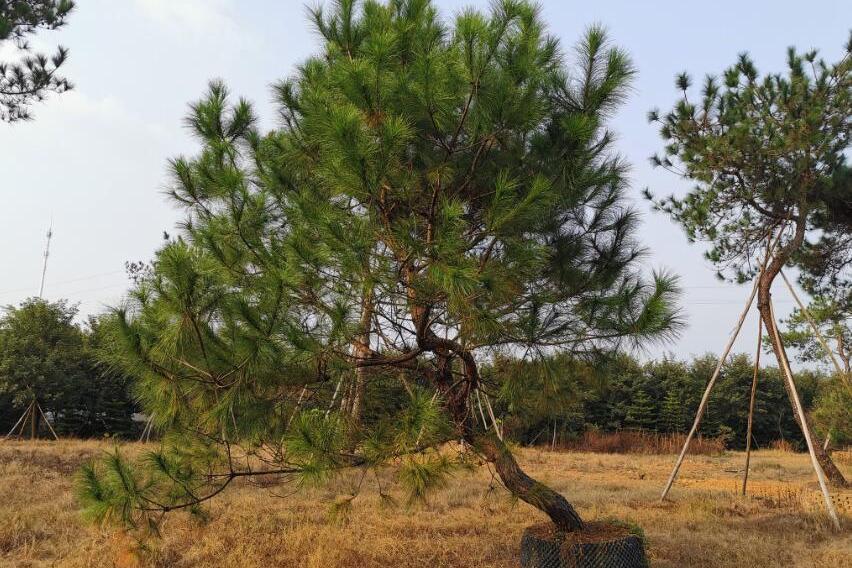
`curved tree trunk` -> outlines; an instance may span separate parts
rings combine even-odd
[[[494,433],[492,432],[471,436],[467,441],[489,461],[494,464],[496,470],[506,488],[514,495],[529,504],[547,514],[559,529],[568,532],[581,530],[585,527],[582,519],[573,507],[562,495],[526,474],[520,467],[509,449]]]
[[[784,248],[775,255],[760,278],[758,289],[758,310],[771,342],[772,348],[780,369],[784,368],[785,363],[788,359],[783,345],[780,341],[780,334],[775,333],[777,326],[772,316],[770,304],[772,283],[793,251],[798,250],[804,239],[805,228],[803,223],[798,222],[794,237]],[[822,442],[810,428],[816,457],[831,485],[837,487],[847,487],[847,481],[823,447]],[[791,402],[794,418],[804,433],[806,426],[806,417],[800,415],[793,403],[794,395],[787,381],[781,381]]]

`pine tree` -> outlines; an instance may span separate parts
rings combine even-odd
[[[60,434],[82,437],[100,436],[104,434],[127,436],[133,432],[132,417],[135,407],[131,397],[128,377],[99,362],[97,352],[100,337],[98,320],[92,319],[89,332],[84,332],[74,321],[78,309],[63,300],[53,302],[32,298],[15,307],[7,307],[6,312],[0,319],[0,402],[7,401],[11,403],[3,412],[9,429],[34,400],[50,418],[53,428]],[[42,415],[36,412],[29,427],[30,435],[38,434]]]
[[[625,423],[627,427],[632,428],[652,431],[655,430],[657,419],[657,412],[654,403],[644,389],[640,387],[635,392],[627,408]]]
[[[10,122],[30,118],[29,106],[34,102],[43,100],[49,92],[61,93],[71,88],[71,83],[56,73],[68,58],[68,50],[60,45],[56,53],[49,58],[41,53],[33,54],[27,38],[41,29],[54,30],[65,25],[75,3],[70,0],[5,0],[0,3],[0,47],[10,41],[19,52],[25,54],[20,59],[10,62],[0,62],[0,120]]]
[[[534,354],[550,349],[601,350],[668,338],[677,327],[674,278],[659,273],[644,281],[637,261],[642,251],[633,239],[637,215],[624,204],[626,164],[614,152],[606,118],[626,96],[634,70],[625,52],[609,45],[602,29],[591,28],[579,44],[577,68],[569,68],[556,39],[547,34],[537,8],[524,1],[497,2],[488,14],[465,10],[447,27],[427,0],[337,1],[330,11],[315,10],[312,22],[324,41],[323,50],[276,87],[282,128],[261,134],[249,102],[231,103],[224,85],[214,83],[207,98],[192,106],[188,122],[203,144],[199,156],[173,160],[173,199],[186,208],[185,231],[159,251],[151,274],[141,279],[127,307],[117,311],[112,361],[137,379],[137,392],[170,441],[141,467],[130,468],[119,454],[83,470],[80,494],[90,514],[140,522],[147,513],[196,508],[238,477],[263,474],[320,483],[346,467],[379,468],[390,462],[402,465],[398,478],[418,500],[452,468],[470,457],[441,449],[451,439],[492,465],[509,492],[546,513],[563,530],[582,528],[580,517],[564,497],[528,476],[474,405],[478,395],[495,389],[479,374],[483,357],[498,350]],[[408,395],[403,407],[370,425],[353,408],[369,395],[375,374],[399,380]],[[234,456],[249,454],[269,467],[247,470]]]
[[[679,433],[683,431],[685,424],[685,415],[680,393],[674,390],[669,390],[666,395],[661,405],[659,426],[662,431],[669,433]]]
[[[816,230],[822,226],[843,187],[838,173],[842,171],[852,132],[852,38],[841,61],[831,65],[818,58],[816,50],[801,54],[793,48],[788,49],[788,74],[768,74],[762,77],[748,54],[742,54],[735,65],[725,71],[721,80],[713,76],[706,77],[699,102],[690,98],[691,79],[685,72],[677,77],[676,86],[682,97],[665,117],[652,110],[648,119],[660,125],[660,133],[666,144],[664,155],[651,158],[653,163],[695,181],[695,187],[683,198],[673,196],[655,201],[655,205],[683,227],[690,240],[703,239],[712,245],[706,257],[718,267],[720,276],[744,281],[755,275],[767,256],[766,267],[759,275],[757,304],[779,365],[783,370],[786,357],[782,343],[778,340],[770,303],[772,283],[783,268],[811,247],[807,239],[834,235]],[[817,441],[814,445],[820,465],[833,484],[846,486],[845,478]],[[817,249],[832,243],[816,242]],[[791,402],[794,394],[785,381]],[[800,426],[805,418],[795,413]]]

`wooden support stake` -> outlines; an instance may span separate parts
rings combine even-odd
[[[806,416],[797,391],[789,364],[778,329],[777,321],[775,316],[773,303],[770,298],[769,305],[774,341],[781,347],[779,355],[782,365],[782,370],[788,383],[793,400],[794,406],[800,417],[802,430],[806,441],[812,463],[825,501],[826,507],[836,529],[840,530],[840,522],[834,507],[827,485],[825,475],[816,457],[813,440],[811,435]]]
[[[307,385],[305,385],[301,391],[294,409],[287,423],[287,427],[289,428],[295,416],[300,410],[303,399],[307,391]]]
[[[742,489],[742,495],[746,495],[747,483],[749,474],[750,462],[750,456],[752,440],[753,419],[758,379],[761,350],[762,332],[762,319],[758,318],[758,330],[757,345],[754,364],[753,379],[751,387],[747,428],[746,454],[745,467]]]
[[[47,418],[43,410],[40,406],[40,404],[36,402],[36,404],[41,415],[50,430],[54,437],[57,441],[59,440],[58,436]]]
[[[327,418],[335,403],[343,380],[342,376],[338,381],[330,403],[325,413],[325,417]]]
[[[34,403],[34,400],[27,408],[15,424],[10,430],[4,438],[4,440],[8,439],[18,427],[20,424],[23,430],[22,422],[24,424],[25,419],[28,415]]]
[[[489,428],[487,419],[485,417],[485,413],[484,413],[480,394],[477,388],[476,394],[478,406],[485,430],[487,431]]]
[[[761,271],[755,278],[753,287],[745,307],[739,317],[738,321],[710,379],[704,392],[691,429],[688,434],[678,458],[665,487],[661,495],[661,501],[665,499],[675,480],[688,449],[690,442],[697,431],[706,408],[710,394],[715,383],[741,329],[744,321],[757,293]]]
[[[487,409],[498,438],[503,442],[503,437],[501,429],[496,420],[490,400],[487,393],[483,393],[485,400]]]
[[[832,362],[838,374],[847,385],[849,385],[849,379],[843,371],[833,352],[828,345],[811,316],[809,312],[802,302],[789,281],[783,271],[780,271],[782,278],[798,305],[802,313],[812,329],[821,345],[828,355]]]

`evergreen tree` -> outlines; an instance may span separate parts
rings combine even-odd
[[[690,240],[701,239],[713,244],[706,257],[717,265],[720,275],[743,281],[755,274],[768,254],[767,264],[758,281],[758,307],[780,368],[784,368],[786,353],[778,338],[770,301],[770,287],[782,268],[807,249],[807,238],[819,239],[827,233],[813,230],[821,227],[842,188],[838,174],[842,172],[852,130],[852,38],[842,60],[832,66],[817,58],[816,50],[802,54],[790,47],[787,74],[760,75],[747,53],[740,56],[736,64],[724,72],[722,80],[708,75],[699,102],[690,100],[691,79],[685,72],[677,77],[676,85],[682,96],[672,111],[663,116],[652,110],[649,119],[660,124],[660,133],[666,144],[664,155],[652,157],[652,162],[696,182],[695,188],[682,198],[673,196],[656,201],[656,206],[684,228]],[[843,486],[847,482],[818,442],[814,443],[818,461],[832,483]],[[805,418],[795,414],[800,426]]]
[[[70,82],[56,73],[68,58],[68,50],[60,45],[56,53],[49,58],[41,53],[32,53],[28,38],[40,29],[53,30],[63,27],[75,4],[70,0],[0,0],[0,48],[10,43],[24,56],[11,62],[0,62],[0,120],[10,122],[30,118],[29,107],[33,102],[43,100],[49,92],[61,93],[71,88]]]
[[[98,362],[97,350],[101,341],[100,324],[93,318],[88,334],[73,322],[78,309],[65,301],[51,302],[40,299],[30,299],[15,307],[7,307],[5,315],[0,320],[0,403],[6,400],[10,404],[3,409],[3,422],[9,429],[34,400],[50,418],[54,429],[60,434],[81,437],[100,436],[104,434],[123,436],[133,434],[132,416],[135,406],[130,396],[129,378]],[[30,414],[32,422],[23,429],[33,435],[37,434],[41,426],[41,413]]]
[[[510,451],[473,410],[477,392],[492,390],[479,373],[484,356],[503,350],[534,355],[558,347],[579,353],[668,338],[680,322],[672,305],[675,282],[661,274],[646,282],[636,261],[643,250],[632,240],[637,216],[623,203],[626,165],[614,152],[606,120],[626,95],[634,70],[625,52],[610,46],[601,28],[591,28],[578,46],[578,66],[569,68],[557,41],[546,33],[539,11],[526,1],[496,2],[488,15],[466,9],[447,27],[427,0],[341,1],[312,15],[324,48],[276,88],[283,127],[265,134],[258,132],[251,106],[243,100],[231,105],[224,87],[215,83],[206,99],[194,105],[188,121],[204,147],[198,157],[175,159],[173,197],[188,210],[183,235],[160,250],[151,275],[140,282],[112,331],[116,346],[111,359],[135,377],[144,406],[175,441],[146,460],[147,467],[130,469],[120,454],[84,470],[79,491],[90,515],[139,522],[147,513],[196,508],[238,477],[260,474],[320,482],[344,467],[378,467],[394,461],[413,498],[420,499],[461,457],[443,452],[441,443],[453,439],[491,464],[512,494],[545,512],[562,530],[583,526],[573,507],[559,494],[525,474]],[[408,387],[405,406],[373,427],[364,423],[357,409],[376,375],[395,378]],[[234,456],[249,454],[269,467],[247,470]]]
[[[837,447],[847,446],[852,443],[852,391],[839,377],[835,377],[822,385],[816,399],[812,415],[815,426],[825,437],[830,435],[832,446]]]
[[[4,315],[0,320],[0,389],[11,396],[18,414],[23,413],[35,400],[46,413],[56,416],[63,410],[65,397],[83,377],[82,363],[83,338],[79,329],[72,323],[78,308],[63,301],[53,303],[34,298],[25,301],[19,307],[7,306]],[[42,413],[31,413],[30,435],[35,436],[38,431]]]
[[[131,378],[117,369],[101,361],[100,355],[105,337],[103,320],[109,316],[89,317],[88,329],[83,332],[83,347],[79,363],[82,372],[62,399],[61,411],[57,416],[57,432],[80,437],[111,436],[127,438],[138,434],[134,425],[133,416],[137,406],[132,396]]]
[[[626,426],[645,430],[654,430],[657,422],[657,412],[654,403],[645,391],[640,387],[636,391],[628,407],[625,422]]]
[[[683,431],[685,426],[685,415],[680,394],[675,390],[669,390],[662,402],[660,413],[659,427],[663,432],[672,433],[679,433]]]
[[[795,348],[799,359],[808,362],[815,362],[828,366],[835,371],[832,361],[836,361],[841,370],[847,377],[852,376],[852,325],[852,293],[846,297],[832,298],[825,296],[816,296],[806,308],[807,314],[797,307],[786,320],[781,321],[787,325],[783,337],[785,342]],[[819,329],[831,352],[826,351],[811,327],[811,322]]]

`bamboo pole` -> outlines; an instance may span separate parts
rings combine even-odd
[[[289,428],[294,418],[299,411],[301,407],[302,402],[307,390],[307,385],[305,385],[301,391],[294,409],[287,423],[287,427]]]
[[[335,403],[343,380],[342,376],[338,381],[330,403],[325,413],[325,417],[327,418]]]
[[[690,442],[697,431],[704,413],[713,387],[740,331],[757,292],[762,269],[754,279],[754,284],[745,307],[739,317],[738,321],[710,379],[704,392],[691,429],[687,436],[682,449],[661,496],[661,501],[665,499],[673,484],[687,452]]]
[[[802,430],[806,441],[810,456],[825,502],[827,510],[836,528],[840,530],[840,523],[827,487],[825,475],[816,457],[813,440],[811,435],[806,416],[797,391],[789,364],[778,329],[773,304],[770,298],[769,307],[771,316],[772,330],[775,342],[780,346],[780,357],[783,372],[790,388],[794,406],[800,417]]]
[[[750,456],[752,439],[753,419],[758,379],[761,350],[762,331],[762,319],[758,318],[758,328],[757,345],[754,364],[753,379],[751,387],[747,428],[746,452],[745,467],[742,489],[742,495],[746,495],[747,483],[749,474],[750,462]]]
[[[789,281],[783,271],[779,271],[783,280],[799,307],[806,320],[809,324],[816,336],[819,342],[830,358],[838,374],[847,385],[849,384],[849,379],[843,371],[834,353],[829,347],[826,341],[822,335],[807,309],[802,302]]]
[[[18,427],[24,423],[25,419],[28,415],[34,403],[34,400],[26,409],[15,424],[10,430],[4,438],[4,440],[8,439],[12,434]]]
[[[483,393],[484,398],[486,403],[486,407],[497,435],[500,440],[503,441],[503,437],[501,429],[496,420],[490,400],[487,393]]]
[[[154,414],[152,413],[147,419],[144,427],[139,439],[139,443],[145,441],[146,436],[152,428]]]
[[[487,431],[489,428],[487,419],[486,419],[481,400],[481,398],[478,388],[476,391],[476,395],[478,406],[483,423],[484,429]]]
[[[40,404],[36,402],[36,404],[41,415],[50,430],[54,437],[57,441],[59,440],[58,436],[47,418],[43,410],[40,406]]]

